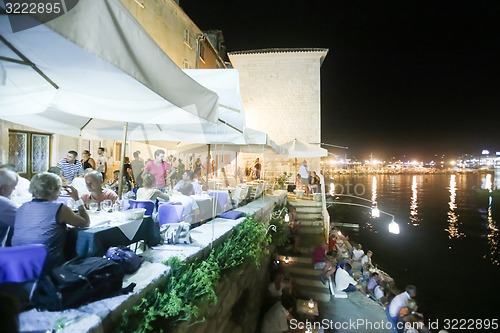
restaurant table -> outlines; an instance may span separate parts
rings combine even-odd
[[[159,244],[159,229],[157,234],[155,229],[158,228],[158,224],[154,222],[151,217],[145,217],[141,220],[137,220],[125,221],[119,226],[111,224],[111,225],[98,226],[85,229],[70,228],[68,237],[70,243],[74,244],[77,256],[85,257],[96,256],[103,256],[109,247],[116,246],[125,246],[136,243],[139,241],[144,240],[148,246],[153,246]],[[128,228],[129,232],[125,231],[120,228]]]
[[[229,192],[228,190],[208,190],[208,195],[214,198],[216,201],[218,205],[217,209],[217,213],[220,213],[226,211],[231,206],[231,202]]]
[[[318,303],[314,301],[313,300],[314,306],[315,307],[310,308],[309,305],[310,300],[297,299],[296,305],[296,309],[298,314],[305,319],[314,320],[314,316],[315,317],[319,315],[318,308]]]

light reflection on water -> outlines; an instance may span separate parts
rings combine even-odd
[[[371,201],[374,203],[378,202],[377,201],[377,178],[378,177],[374,176],[372,178],[372,194]]]
[[[457,185],[456,180],[456,175],[450,175],[449,193],[450,193],[449,209],[447,214],[448,216],[448,228],[444,230],[449,232],[448,239],[466,237],[463,233],[459,231],[459,224],[458,215],[455,210],[457,209],[456,198]]]
[[[417,176],[413,174],[412,181],[411,189],[412,191],[412,195],[410,201],[410,223],[414,226],[418,226],[419,224],[418,209],[418,193]]]
[[[489,257],[493,265],[500,266],[500,263],[498,259],[498,240],[499,230],[497,226],[495,221],[492,216],[492,203],[493,199],[491,195],[490,195],[488,200],[487,221],[488,222],[487,227],[490,231],[487,236],[488,241],[490,249],[490,255]]]

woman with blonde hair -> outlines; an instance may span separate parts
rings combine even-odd
[[[155,186],[156,179],[154,175],[150,173],[148,173],[143,176],[143,186],[137,190],[136,197],[137,200],[148,200],[155,201],[158,197],[168,201],[169,200],[169,196],[158,189]]]

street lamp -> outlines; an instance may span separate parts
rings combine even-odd
[[[344,197],[353,198],[359,200],[365,201],[370,203],[371,205],[371,214],[372,218],[376,218],[380,217],[380,211],[377,205],[377,202],[361,197],[352,195],[342,194],[336,194],[333,196],[340,197]]]
[[[376,210],[377,214],[382,213],[392,218],[391,222],[389,223],[388,228],[389,232],[395,234],[399,234],[400,232],[399,225],[396,223],[394,215],[387,212],[381,210],[376,207],[375,208],[371,206],[356,203],[344,202],[332,202],[333,204],[342,205],[355,206],[360,207],[367,208],[372,210],[372,217],[374,217],[374,210]],[[361,199],[368,200],[366,199],[358,197],[355,198]]]

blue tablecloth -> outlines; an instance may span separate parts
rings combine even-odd
[[[137,242],[141,240],[145,241],[147,245],[152,246],[156,245],[160,242],[159,235],[158,224],[154,222],[150,216],[143,219],[143,220],[141,225],[132,239],[127,238],[121,230],[117,227],[104,227],[84,229],[74,229],[70,230],[69,242],[75,244],[76,254],[78,256],[84,257],[97,256],[103,256],[109,247],[114,246],[126,246]]]

